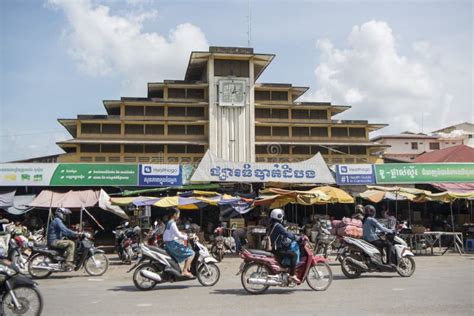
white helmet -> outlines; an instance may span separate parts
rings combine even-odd
[[[280,221],[282,221],[284,216],[284,211],[282,209],[276,208],[278,209],[273,209],[270,214],[270,218]]]

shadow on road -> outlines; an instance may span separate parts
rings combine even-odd
[[[215,294],[219,295],[223,294],[226,295],[247,296],[252,296],[252,294],[248,293],[243,289],[216,289],[213,291],[209,293],[211,294]],[[292,293],[296,291],[300,291],[300,289],[269,289],[262,295],[267,295],[276,294],[280,295],[284,294],[288,294]],[[306,289],[301,289],[304,290]]]
[[[150,291],[161,290],[159,291],[166,290],[176,290],[189,288],[194,287],[203,287],[200,285],[160,285],[162,286],[157,286],[153,289]],[[130,285],[126,285],[124,286],[118,286],[114,288],[108,289],[108,291],[121,292],[121,291],[130,292],[142,292],[134,286]]]

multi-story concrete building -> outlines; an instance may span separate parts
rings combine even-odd
[[[369,133],[385,126],[385,124],[371,124],[363,120],[332,120],[333,116],[351,107],[323,102],[297,102],[296,100],[307,91],[308,87],[297,87],[290,84],[260,83],[255,82],[273,59],[273,54],[255,54],[251,48],[210,47],[208,52],[192,52],[184,80],[166,80],[162,82],[148,84],[148,96],[143,98],[126,98],[103,101],[107,115],[78,115],[76,119],[59,119],[60,123],[69,131],[73,139],[57,143],[66,153],[59,158],[63,162],[193,163],[199,161],[207,149],[223,159],[234,161],[295,161],[307,159],[318,152],[322,153],[328,163],[349,163],[372,162],[377,158],[372,154],[385,146],[369,141]]]
[[[474,124],[467,122],[462,123],[443,128],[432,132],[433,134],[437,134],[446,139],[444,143],[449,143],[449,138],[455,137],[459,137],[464,138],[464,145],[474,148]]]

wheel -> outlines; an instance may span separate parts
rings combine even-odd
[[[41,294],[38,289],[34,286],[20,286],[13,289],[15,295],[20,305],[18,308],[13,304],[12,296],[10,291],[5,294],[2,299],[2,311],[1,315],[33,315],[38,316],[41,314],[43,306],[43,300]]]
[[[20,273],[24,274],[28,274],[28,264],[29,256],[25,253],[15,253],[12,257],[11,262],[19,268]]]
[[[140,272],[144,270],[156,273],[158,273],[158,271],[156,267],[150,263],[144,263],[137,267],[133,275],[133,281],[136,288],[143,291],[151,290],[152,289],[156,286],[157,282],[155,281],[142,276]]]
[[[197,277],[199,282],[204,286],[211,286],[215,285],[218,281],[220,277],[220,270],[218,266],[214,263],[203,263],[197,270]]]
[[[343,273],[346,277],[350,279],[354,279],[360,277],[360,276],[362,272],[359,270],[353,267],[350,262],[347,261],[347,258],[349,258],[349,256],[346,256],[341,262],[341,269]]]
[[[52,261],[50,257],[40,254],[35,254],[30,260],[28,264],[28,271],[33,278],[41,279],[49,277],[52,273],[53,272],[45,269],[42,269],[34,268],[39,266],[48,267]]]
[[[211,253],[212,257],[213,257],[219,262],[221,262],[224,256],[224,252],[223,250],[218,248],[217,245],[213,245],[211,248]]]
[[[411,257],[402,257],[397,267],[397,272],[400,276],[405,277],[410,277],[414,272],[416,267],[414,259],[410,256]]]
[[[244,269],[241,276],[241,282],[243,287],[248,293],[253,294],[261,294],[265,292],[269,287],[269,285],[254,284],[250,284],[248,281],[249,278],[264,278],[270,274],[269,268],[264,265],[261,265],[256,263],[252,263],[247,265]]]
[[[318,291],[323,291],[327,289],[331,285],[333,277],[331,268],[328,264],[324,262],[321,262],[312,267],[311,267],[308,273],[307,278],[307,283],[313,290]]]
[[[84,264],[85,269],[88,274],[92,276],[100,276],[104,274],[107,270],[109,265],[108,259],[105,254],[101,253],[96,253],[91,256],[87,258]]]

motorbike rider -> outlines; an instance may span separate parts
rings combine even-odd
[[[65,266],[68,270],[72,270],[75,266],[73,262],[74,255],[75,251],[75,242],[71,240],[62,240],[62,236],[71,237],[76,237],[80,235],[80,233],[75,232],[66,227],[64,223],[66,216],[71,214],[70,210],[66,208],[58,208],[55,213],[55,218],[50,224],[48,229],[47,240],[47,245],[56,248],[61,249],[65,249],[64,254],[66,259]]]
[[[376,211],[375,207],[372,205],[366,205],[364,208],[365,213],[363,221],[363,239],[373,245],[379,249],[386,249],[387,257],[387,263],[391,264],[390,258],[391,248],[391,244],[388,240],[384,240],[379,237],[376,232],[378,230],[393,235],[394,231],[385,227],[375,219]]]
[[[284,216],[284,210],[276,208],[272,210],[270,214],[270,223],[267,229],[267,233],[270,237],[271,242],[273,250],[273,252],[280,262],[285,258],[288,258],[290,262],[290,278],[295,282],[299,283],[300,281],[295,274],[297,261],[297,254],[293,251],[290,248],[291,241],[296,240],[296,236],[292,233],[288,232],[286,228],[282,224]]]
[[[365,212],[364,210],[364,206],[360,204],[359,204],[355,206],[354,213],[352,216],[353,219],[356,219],[363,220]]]
[[[179,218],[180,212],[178,208],[174,208],[170,220],[167,222],[165,230],[163,234],[164,246],[170,255],[179,263],[185,260],[185,263],[182,271],[182,275],[188,277],[194,277],[189,271],[193,259],[195,254],[193,250],[176,241],[179,240],[186,240],[188,239],[187,235],[180,232],[177,227],[176,222]]]

